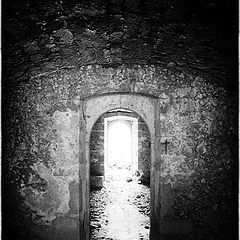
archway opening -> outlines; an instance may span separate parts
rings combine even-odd
[[[90,139],[90,176],[91,181],[90,204],[90,232],[92,240],[105,238],[114,239],[149,239],[150,217],[150,180],[151,146],[150,135],[147,125],[139,115],[131,111],[126,111],[123,109],[116,110],[107,112],[102,115],[93,126]]]

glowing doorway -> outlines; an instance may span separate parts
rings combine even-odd
[[[116,168],[117,169],[124,169],[129,170],[131,169],[132,161],[132,137],[130,125],[129,123],[125,121],[119,120],[120,121],[115,121],[109,126],[108,141],[108,168],[112,169]]]
[[[126,175],[133,174],[137,170],[138,162],[138,151],[137,147],[138,139],[138,122],[137,118],[130,117],[124,116],[117,116],[105,118],[104,127],[104,160],[105,178],[111,176],[125,177]]]

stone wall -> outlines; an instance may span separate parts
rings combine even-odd
[[[126,93],[136,96],[140,94],[159,98],[161,141],[169,140],[168,150],[166,155],[163,146],[161,158],[157,167],[161,168],[162,200],[162,208],[160,213],[164,219],[191,219],[194,231],[183,239],[230,239],[234,236],[237,225],[238,125],[237,75],[237,54],[233,20],[234,16],[234,7],[218,2],[196,1],[195,7],[184,3],[174,3],[170,1],[136,1],[136,6],[128,1],[82,1],[78,3],[71,1],[20,1],[14,4],[3,2],[3,32],[2,47],[3,51],[2,96],[2,127],[3,143],[2,158],[3,236],[12,235],[4,239],[18,238],[23,235],[27,239],[79,239],[79,202],[85,201],[79,192],[79,160],[81,163],[79,136],[79,118],[82,113],[79,99],[103,94]],[[211,13],[207,19],[204,14],[207,12]],[[228,18],[226,13],[233,13]]]
[[[79,170],[79,120],[78,113],[79,109],[67,108],[64,110],[49,103],[46,105],[38,99],[39,95],[35,92],[25,86],[23,94],[23,88],[18,90],[18,98],[6,105],[8,109],[4,107],[4,114],[3,118],[7,128],[2,132],[5,139],[3,169],[4,176],[3,181],[8,195],[10,196],[3,199],[4,213],[9,222],[7,223],[12,229],[20,225],[27,226],[27,231],[33,232],[37,231],[40,237],[47,239],[59,234],[58,229],[62,232],[61,235],[66,237],[61,226],[64,225],[68,228],[75,231],[78,224],[78,211],[79,198],[78,194]],[[21,233],[11,231],[11,234],[19,234]],[[10,219],[9,212],[13,212]],[[9,203],[9,198],[14,202],[13,206],[11,200]]]
[[[63,71],[33,79],[31,83],[20,84],[16,90],[4,93],[3,121],[5,125],[3,132],[4,139],[3,151],[4,193],[17,199],[12,206],[5,196],[4,208],[9,210],[12,214],[8,224],[15,225],[21,222],[32,227],[27,230],[44,233],[51,237],[50,232],[54,232],[63,221],[68,222],[77,215],[78,196],[76,190],[71,193],[71,189],[77,189],[78,179],[78,120],[79,110],[78,99],[80,94],[91,88],[91,94],[97,94],[101,92],[122,92],[117,79],[122,79],[121,86],[133,84],[126,73],[133,73],[136,77],[135,88],[128,87],[129,93],[149,93],[159,96],[161,112],[160,119],[161,123],[162,141],[166,139],[170,142],[168,154],[164,154],[164,148],[160,165],[162,171],[161,182],[168,186],[167,191],[174,191],[174,200],[165,199],[171,209],[170,213],[163,210],[162,214],[171,218],[192,218],[195,226],[192,237],[201,239],[205,234],[215,236],[229,234],[228,229],[234,229],[236,195],[235,182],[237,158],[237,126],[236,122],[237,116],[235,96],[230,94],[225,90],[198,77],[173,73],[157,67],[145,67],[106,69],[98,66],[85,68],[84,72],[72,71]],[[89,79],[102,79],[101,83],[95,80],[95,89]],[[77,72],[80,79],[75,78]],[[61,222],[57,221],[60,216]]]
[[[179,88],[172,92],[167,94],[160,95],[161,114],[160,118],[161,124],[162,140],[166,139],[170,142],[169,146],[169,150],[167,154],[162,154],[163,163],[161,169],[162,174],[161,178],[164,185],[168,186],[166,192],[171,192],[171,197],[166,199],[172,207],[171,211],[165,213],[166,218],[172,218],[183,219],[192,218],[194,229],[189,239],[224,239],[224,234],[232,239],[235,233],[236,223],[234,220],[236,216],[233,210],[236,206],[234,186],[234,179],[237,155],[236,146],[236,124],[234,119],[236,116],[232,108],[234,103],[227,97],[223,91],[202,81],[194,81],[191,87]]]
[[[138,117],[138,169],[140,170],[141,174],[141,175],[140,179],[145,183],[149,183],[150,181],[151,160],[151,137],[149,132],[148,127],[141,117]]]
[[[101,116],[94,125],[91,132],[90,141],[90,175],[93,176],[103,176],[105,175],[104,170],[105,172],[104,165],[104,118],[105,117]]]

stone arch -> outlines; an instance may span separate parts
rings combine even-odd
[[[156,123],[159,117],[158,100],[154,97],[141,95],[121,94],[109,94],[111,95],[106,95],[88,98],[81,100],[80,127],[80,166],[79,170],[80,177],[79,181],[80,185],[80,204],[79,208],[80,212],[80,240],[89,240],[89,188],[90,190],[89,181],[89,175],[90,155],[89,142],[92,128],[99,117],[104,113],[113,109],[119,108],[124,109],[128,109],[135,112],[140,115],[148,127],[151,138],[151,181],[150,185],[151,191],[151,210],[150,219],[152,227],[156,225],[156,218],[155,213],[159,212],[158,199],[159,201],[159,187],[157,181],[154,180],[159,178],[159,174],[155,178],[155,168],[159,172],[159,167],[156,168],[156,160],[161,155],[157,152],[159,142],[159,135],[155,129],[159,129]]]
[[[156,102],[156,98],[143,95],[119,94],[113,94],[109,95],[105,95],[99,96],[95,98],[89,98],[83,99],[83,110],[86,117],[88,121],[86,125],[86,138],[89,142],[92,127],[98,119],[102,114],[116,108],[128,109],[135,112],[141,116],[146,123],[149,129],[151,135],[151,139],[154,139],[154,116],[155,110],[154,112]],[[150,117],[148,114],[150,111],[152,114]]]

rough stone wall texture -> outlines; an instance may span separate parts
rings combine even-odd
[[[192,218],[195,225],[195,231],[191,237],[201,239],[206,232],[207,237],[219,235],[219,239],[234,226],[233,222],[236,211],[234,197],[235,191],[234,182],[236,174],[237,157],[236,153],[237,141],[237,123],[236,100],[223,89],[207,82],[200,78],[176,74],[153,67],[132,69],[104,69],[98,66],[85,69],[85,76],[89,74],[89,80],[98,77],[108,79],[114,71],[115,75],[107,87],[103,82],[105,92],[119,92],[119,85],[115,84],[123,72],[134,72],[138,78],[138,82],[143,81],[142,77],[147,76],[155,82],[155,94],[159,95],[161,107],[161,122],[162,140],[166,139],[170,142],[168,154],[162,154],[162,182],[175,191],[174,208],[174,213],[171,217]],[[43,82],[41,78],[36,79],[30,84],[22,84],[12,96],[9,91],[5,104],[4,111],[5,129],[2,133],[6,139],[4,149],[4,176],[7,184],[14,188],[13,195],[23,200],[14,203],[19,209],[13,215],[19,214],[19,218],[15,218],[17,223],[25,217],[27,222],[52,229],[54,220],[64,216],[77,214],[77,196],[76,191],[70,192],[78,182],[77,166],[78,162],[78,110],[77,99],[79,95],[78,89],[89,88],[85,83],[82,88],[80,80],[69,77],[69,71],[61,71],[58,76],[49,74]],[[65,92],[53,90],[53,86],[62,89],[71,82],[75,87],[68,93],[74,97],[66,100]],[[148,89],[148,85],[142,84],[142,93]],[[102,87],[99,83],[96,87],[96,95]],[[130,80],[126,78],[125,83],[130,85]],[[101,75],[102,71],[109,74]],[[165,77],[159,73],[165,73]],[[37,82],[39,87],[35,87]],[[69,221],[67,216],[65,221]]]
[[[138,169],[142,171],[143,177],[149,180],[150,178],[151,154],[151,143],[150,134],[147,126],[143,119],[137,114],[133,113],[104,113],[97,121],[94,125],[92,129],[90,140],[90,174],[94,176],[104,176],[104,118],[117,115],[134,117],[138,119]]]
[[[150,177],[151,161],[151,137],[149,132],[148,127],[141,117],[138,117],[138,168],[141,172],[141,179],[144,181],[150,181]]]
[[[24,235],[25,239],[76,239],[78,234],[78,183],[79,179],[78,164],[79,98],[116,92],[137,93],[159,97],[161,106],[161,122],[162,140],[170,141],[168,154],[163,151],[161,165],[162,173],[161,180],[167,189],[174,192],[172,203],[174,210],[163,214],[172,218],[191,218],[194,225],[194,231],[187,239],[231,239],[236,229],[236,209],[238,156],[237,151],[237,94],[236,89],[237,55],[234,27],[234,9],[238,9],[234,4],[228,5],[214,1],[181,1],[174,3],[170,1],[119,1],[85,1],[78,2],[73,1],[35,1],[3,2],[3,36],[2,40],[3,58],[2,89],[3,129],[3,158],[2,162],[3,176],[3,233],[17,236]]]
[[[50,72],[55,72],[59,69],[66,69],[96,64],[108,66],[130,65],[137,64],[158,65],[179,71],[201,76],[224,86],[230,86],[229,82],[235,84],[234,77],[237,70],[236,65],[237,61],[236,54],[236,46],[233,20],[237,12],[236,1],[230,6],[222,5],[221,1],[217,2],[182,0],[180,5],[169,0],[163,1],[136,1],[136,7],[132,6],[129,1],[104,1],[99,0],[89,1],[56,1],[52,0],[47,3],[43,1],[37,1],[26,2],[24,7],[19,4],[3,4],[3,43],[4,55],[3,60],[4,68],[11,70],[6,75],[6,79],[10,79],[17,81],[28,81],[34,76],[43,76]],[[227,18],[223,18],[230,12],[232,14]],[[129,77],[135,82],[134,75]]]
[[[103,176],[105,175],[104,170],[105,172],[104,165],[104,118],[102,115],[93,126],[90,138],[90,175],[93,176]]]
[[[44,227],[39,234],[45,237],[55,236],[54,229],[51,228],[51,223],[55,222],[55,227],[58,227],[58,218],[66,214],[73,218],[71,222],[75,221],[76,226],[79,220],[75,217],[78,213],[78,186],[79,149],[78,138],[79,118],[78,116],[79,108],[71,107],[66,107],[64,102],[56,101],[56,105],[51,104],[51,100],[45,101],[41,99],[47,97],[43,91],[41,95],[38,88],[32,88],[30,85],[20,86],[12,96],[18,99],[4,99],[7,107],[4,107],[3,116],[6,127],[3,131],[3,135],[5,139],[3,156],[4,190],[9,194],[9,198],[5,197],[3,206],[7,208],[5,214],[9,215],[9,211],[13,214],[12,218],[7,217],[10,226],[30,224],[28,231],[43,225]],[[13,204],[9,199],[12,194],[18,199],[12,198]]]
[[[224,239],[227,235],[231,240],[235,233],[236,224],[235,220],[236,214],[233,209],[236,208],[236,196],[237,190],[234,186],[237,162],[236,115],[234,111],[234,102],[226,96],[224,90],[213,86],[199,79],[195,79],[192,83],[190,87],[178,88],[166,94],[160,94],[161,113],[161,124],[162,140],[166,139],[170,142],[169,146],[169,150],[167,154],[162,154],[162,159],[163,163],[161,167],[162,176],[161,177],[164,185],[169,185],[175,196],[173,200],[174,212],[168,213],[170,217],[179,218],[192,218],[195,229],[189,239]]]

